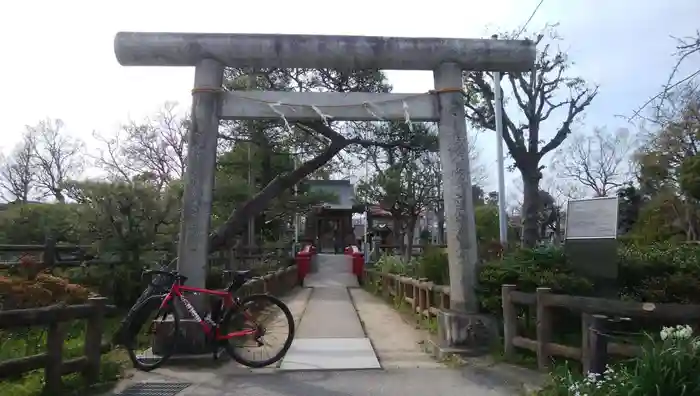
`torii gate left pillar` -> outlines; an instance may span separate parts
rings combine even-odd
[[[407,107],[412,121],[439,122],[439,138],[444,183],[447,226],[451,310],[440,314],[442,341],[449,347],[473,347],[487,344],[473,330],[484,320],[478,315],[475,289],[478,261],[465,122],[464,115],[461,74],[463,70],[511,72],[532,71],[535,59],[535,45],[528,40],[461,39],[249,34],[132,33],[121,32],[115,37],[115,53],[120,64],[127,66],[196,66],[192,126],[190,131],[178,261],[178,270],[190,278],[192,286],[203,286],[206,272],[211,201],[219,119],[253,119],[320,120],[319,111],[335,120],[376,121],[379,113],[384,120],[404,120]],[[254,91],[219,92],[224,66],[261,69],[270,68],[427,70],[434,71],[437,94],[409,94],[276,92]]]
[[[194,87],[192,93],[191,125],[187,137],[188,150],[184,180],[184,187],[178,248],[178,271],[188,277],[188,284],[202,289],[205,285],[209,247],[208,242],[211,223],[211,210],[213,196],[219,122],[219,114],[224,65],[216,60],[206,58],[199,61],[195,67]],[[202,306],[201,302],[192,301],[198,305]]]

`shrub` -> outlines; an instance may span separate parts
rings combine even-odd
[[[420,278],[426,278],[430,281],[440,285],[449,284],[449,269],[447,253],[444,249],[430,246],[425,249],[424,253],[416,263],[416,276]]]
[[[58,241],[70,243],[79,243],[82,223],[78,220],[81,206],[73,204],[12,204],[0,213],[0,240],[8,244],[45,244],[46,235],[51,235]]]
[[[38,274],[35,279],[30,280],[17,277],[4,277],[0,276],[0,302],[2,302],[2,309],[16,309],[40,307],[59,303],[74,304],[86,302],[91,293],[88,289],[80,285],[71,283],[64,279],[47,274]]]
[[[542,396],[560,396],[579,395],[602,396],[693,395],[700,395],[700,377],[696,376],[700,368],[700,337],[693,337],[691,326],[678,326],[661,329],[660,340],[648,335],[649,342],[645,345],[641,356],[628,362],[608,367],[602,375],[588,374],[582,378],[566,370],[562,373],[553,374],[550,384],[538,394]]]
[[[700,246],[689,244],[674,245],[669,242],[647,246],[640,246],[632,244],[621,245],[618,250],[618,258],[619,270],[618,283],[620,298],[638,301],[648,301],[662,303],[700,303]],[[579,295],[589,295],[593,290],[593,285],[591,280],[574,272],[567,264],[563,248],[554,247],[541,247],[533,249],[519,249],[505,254],[502,259],[490,261],[483,266],[479,275],[480,287],[478,291],[484,308],[493,312],[500,312],[500,289],[502,284],[516,284],[521,291],[534,292],[537,287],[549,287],[556,293]]]
[[[377,270],[387,273],[406,275],[411,275],[410,263],[406,263],[398,256],[383,254],[379,259],[376,264]]]
[[[663,303],[700,303],[700,249],[697,245],[685,244],[676,245],[669,243],[661,243],[648,246],[625,245],[619,249],[619,261],[620,267],[619,280],[621,296],[639,301],[651,301]]]
[[[591,294],[593,286],[590,280],[574,273],[572,269],[567,265],[562,249],[551,247],[542,247],[533,249],[519,249],[505,255],[502,260],[493,261],[484,265],[479,272],[479,288],[477,292],[482,308],[486,311],[501,315],[501,285],[506,284],[513,284],[518,286],[518,290],[526,292],[534,292],[537,287],[550,287],[554,293],[585,295]]]

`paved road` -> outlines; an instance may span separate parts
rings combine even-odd
[[[492,380],[482,374],[472,374],[468,371],[444,368],[423,369],[400,369],[380,371],[333,371],[311,372],[289,372],[270,374],[235,375],[221,378],[224,386],[212,386],[205,384],[196,385],[186,389],[177,396],[204,396],[313,396],[404,396],[410,395],[423,396],[489,396],[516,395],[516,391],[507,389],[496,379]]]

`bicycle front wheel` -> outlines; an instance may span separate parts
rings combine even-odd
[[[228,354],[237,362],[250,368],[261,368],[275,363],[284,357],[290,347],[294,337],[295,329],[294,319],[289,309],[284,302],[273,296],[266,294],[255,294],[241,299],[239,306],[227,312],[222,321],[219,333],[224,335],[243,330],[250,331],[248,335],[237,337],[224,341],[224,346]],[[273,354],[266,353],[269,349],[276,350]]]
[[[130,359],[135,369],[143,371],[151,371],[163,365],[173,355],[179,332],[180,318],[171,300],[165,307],[161,308],[162,296],[152,296],[137,308],[134,314],[134,320],[130,325],[125,344]]]

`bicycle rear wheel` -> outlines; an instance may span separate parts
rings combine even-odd
[[[294,319],[289,309],[282,301],[275,297],[267,294],[255,294],[241,299],[239,306],[228,311],[221,322],[220,329],[220,334],[229,334],[235,331],[252,330],[252,334],[223,341],[227,353],[237,362],[248,367],[255,368],[264,367],[275,363],[284,357],[290,347],[294,337],[295,329]],[[261,352],[267,345],[279,349],[277,353],[258,359],[248,356],[250,352]],[[276,323],[280,324],[279,329],[286,328],[287,332],[282,339],[271,337],[273,329],[277,329]]]
[[[130,323],[128,332],[125,336],[124,344],[134,368],[143,371],[150,371],[162,366],[173,355],[179,334],[180,317],[171,300],[165,307],[161,308],[162,296],[152,296],[134,311],[134,321]],[[150,340],[148,336],[153,336]]]

